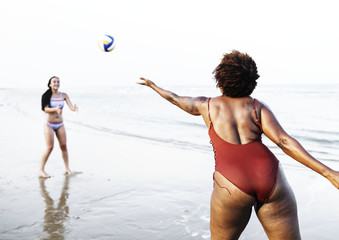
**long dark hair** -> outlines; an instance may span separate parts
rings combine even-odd
[[[50,78],[47,85],[48,86],[48,90],[42,95],[41,103],[42,111],[44,111],[44,108],[47,106],[51,107],[50,106],[50,100],[52,95],[52,91],[50,86],[49,86],[51,82],[52,79],[55,78],[59,78],[55,76],[54,76]]]

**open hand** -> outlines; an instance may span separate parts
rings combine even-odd
[[[74,111],[78,112],[79,110],[78,106],[75,104],[74,105]]]
[[[141,82],[137,82],[137,84],[144,85],[150,87],[153,85],[155,85],[151,80],[144,78],[140,78]]]

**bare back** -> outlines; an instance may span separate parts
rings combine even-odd
[[[211,99],[209,107],[210,117],[213,124],[214,129],[218,136],[227,142],[234,144],[245,144],[250,142],[256,139],[260,133],[260,128],[256,122],[256,114],[254,110],[254,103],[253,98],[249,97],[239,98],[232,98],[224,96],[219,96]],[[258,108],[257,111],[259,113]]]

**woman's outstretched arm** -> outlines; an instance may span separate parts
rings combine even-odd
[[[302,164],[323,176],[329,180],[338,190],[339,188],[339,172],[335,171],[324,164],[317,160],[306,151],[298,141],[287,134],[281,126],[276,118],[269,108],[263,105],[261,109],[261,120],[264,134],[278,146],[288,155]]]
[[[209,99],[205,97],[187,97],[179,96],[176,94],[170,91],[168,91],[159,87],[153,82],[152,81],[145,78],[140,78],[141,82],[138,82],[138,84],[147,86],[151,88],[155,91],[162,97],[183,110],[193,115],[201,115],[206,109],[207,104],[202,104],[205,103]]]
[[[69,96],[65,93],[63,93],[63,96],[67,104],[70,109],[70,110],[74,111],[78,111],[78,108],[76,104],[73,105],[71,101],[70,100]]]

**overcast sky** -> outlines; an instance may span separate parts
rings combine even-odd
[[[134,85],[140,76],[147,77],[162,85],[174,85],[214,84],[212,72],[219,62],[223,54],[234,49],[247,53],[253,57],[257,64],[260,76],[259,84],[280,84],[339,83],[339,17],[337,4],[334,0],[311,1],[287,0],[283,1],[225,0],[119,0],[0,0],[0,52],[0,87],[25,87],[44,88],[49,78],[54,75],[59,76],[63,87],[87,86]],[[103,52],[98,48],[97,41],[104,34],[112,35],[116,40],[116,48],[110,53]]]

